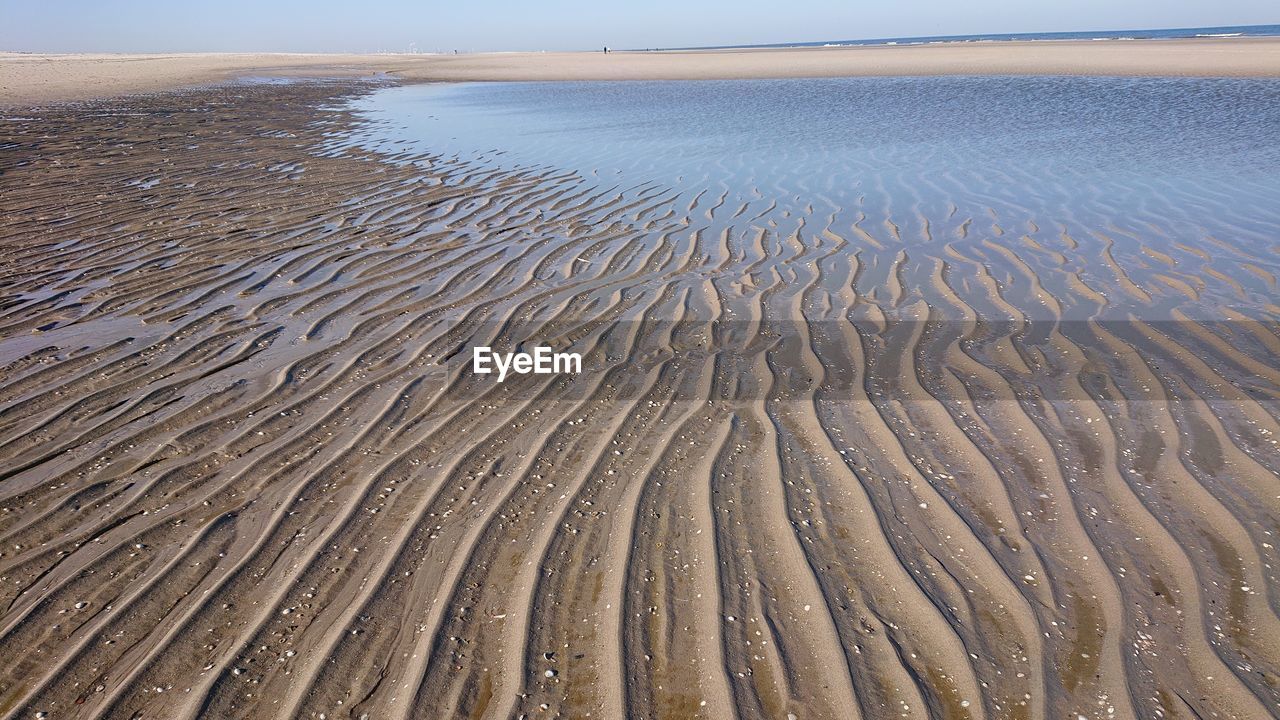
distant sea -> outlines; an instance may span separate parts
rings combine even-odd
[[[1108,40],[1168,39],[1222,37],[1280,36],[1280,24],[1263,25],[1131,30],[1110,30],[1071,32],[1013,33],[993,33],[973,35],[948,35],[806,42],[662,48],[652,48],[667,50],[683,50],[743,48],[835,47],[885,45],[909,45],[998,41]]]

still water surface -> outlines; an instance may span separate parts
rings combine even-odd
[[[1179,306],[1200,312],[1219,303],[1269,314],[1278,293],[1267,275],[1280,273],[1275,259],[1280,243],[1280,80],[1224,79],[937,77],[637,82],[485,83],[406,86],[382,89],[353,103],[365,123],[355,142],[389,152],[413,150],[498,166],[570,170],[609,189],[662,188],[689,205],[689,217],[715,231],[766,225],[780,233],[826,231],[852,241],[868,232],[888,252],[943,253],[948,244],[1000,240],[1031,264],[1060,265],[1056,252],[1089,273],[1089,262],[1108,250],[1125,272],[1140,276],[1159,270],[1187,275],[1204,286],[1194,302],[1174,297],[1142,304],[1144,314]],[[1235,277],[1243,292],[1216,278]],[[1241,261],[1261,271],[1241,272]],[[1036,247],[1054,250],[1042,258]],[[1107,309],[1125,306],[1119,297]]]

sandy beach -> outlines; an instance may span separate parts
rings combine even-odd
[[[745,50],[583,53],[486,53],[455,55],[168,54],[164,55],[51,55],[0,53],[0,105],[24,105],[162,90],[219,82],[246,75],[350,77],[384,72],[409,81],[715,79],[963,74],[1280,77],[1280,38],[1206,38],[1193,40],[988,42],[938,45]]]
[[[1109,211],[1116,197],[1100,192],[1080,218],[1033,214],[998,188],[1030,186],[1047,205],[1069,193],[1013,166],[977,212],[954,198],[968,183],[942,176],[909,185],[910,205],[875,204],[875,177],[828,213],[821,178],[785,194],[765,184],[684,193],[654,182],[462,154],[369,149],[343,140],[365,125],[344,103],[368,95],[372,72],[393,80],[674,79],[970,74],[1280,77],[1280,38],[714,52],[431,56],[0,56],[0,100],[9,106],[0,129],[0,718],[891,718],[1280,718],[1280,364],[1276,213],[1260,192],[1254,213],[1183,243],[1180,210],[1208,213],[1227,193],[1155,183],[1137,189],[1136,212]],[[495,380],[469,372],[469,347],[531,341],[583,350],[587,373]],[[322,78],[322,82],[226,84],[247,75]]]

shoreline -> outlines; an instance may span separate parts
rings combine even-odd
[[[453,55],[248,53],[72,54],[0,53],[0,107],[36,106],[197,87],[231,81],[245,76],[355,78],[386,74],[407,82],[750,79],[930,75],[1050,75],[1164,77],[1280,77],[1280,36],[1160,40],[1088,41],[1058,40],[963,42],[939,44],[644,51],[486,53]]]

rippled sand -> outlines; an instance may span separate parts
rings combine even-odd
[[[0,714],[4,717],[555,717],[1280,718],[1280,563],[1276,246],[1211,238],[1168,252],[1101,218],[1085,232],[945,210],[923,221],[863,207],[852,224],[821,213],[797,217],[649,185],[612,187],[575,173],[420,155],[389,158],[332,142],[356,121],[336,102],[360,88],[328,84],[229,88],[24,113],[5,121],[0,164]],[[467,372],[466,347],[527,341],[583,349],[587,373],[496,382]],[[907,251],[902,234],[923,228],[933,252]],[[1259,210],[1263,228],[1280,226],[1274,208]]]

